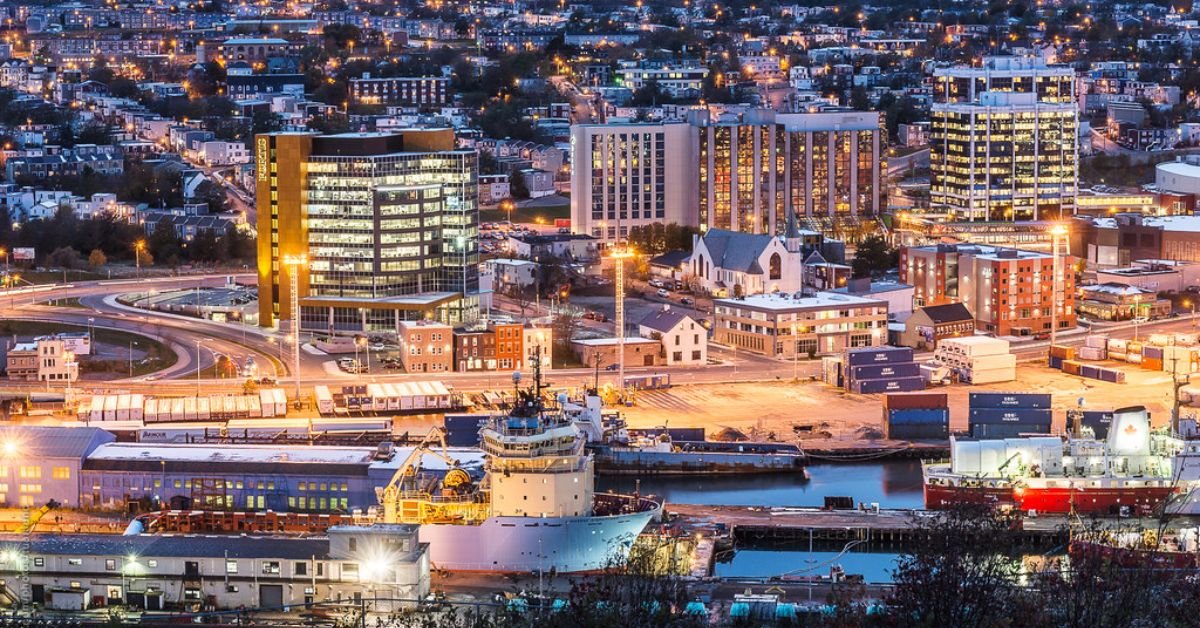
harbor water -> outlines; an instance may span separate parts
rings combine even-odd
[[[646,476],[640,479],[627,476],[599,476],[597,484],[599,491],[631,492],[636,489],[647,495],[652,494],[670,503],[783,507],[823,506],[825,496],[845,496],[857,503],[878,503],[881,508],[914,509],[923,508],[921,465],[919,460],[894,460],[855,464],[818,464],[807,467],[809,480],[798,474],[699,476]],[[723,577],[769,578],[779,576],[825,576],[833,564],[840,564],[848,574],[861,574],[867,582],[890,582],[898,554],[891,548],[872,549],[860,546],[842,554],[841,548],[825,546],[816,547],[810,552],[806,543],[767,547],[739,547],[732,557],[717,562],[714,575]]]
[[[638,489],[642,494],[655,495],[669,503],[766,506],[770,507],[823,506],[825,496],[844,496],[852,498],[855,503],[878,503],[881,508],[923,508],[921,467],[919,460],[894,460],[859,464],[820,464],[808,466],[809,479],[805,480],[800,474],[683,476],[644,476],[640,479],[629,476],[599,476],[597,483],[598,490],[628,493]]]

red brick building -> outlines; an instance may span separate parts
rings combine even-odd
[[[982,245],[958,244],[902,248],[900,254],[900,281],[914,286],[914,307],[920,307],[950,303],[963,303],[975,318],[977,329],[1000,335],[1033,335],[1051,331],[1053,294],[1053,256],[1045,253]],[[1071,270],[1074,258],[1065,255],[1060,261],[1061,270],[1058,322],[1060,329],[1074,328],[1076,323],[1074,274]]]

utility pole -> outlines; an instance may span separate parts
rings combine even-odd
[[[618,388],[622,399],[624,398],[625,386],[625,323],[624,290],[625,282],[624,271],[625,259],[633,256],[627,245],[618,245],[619,248],[612,253],[615,264],[614,288],[615,292],[615,323],[617,344]]]

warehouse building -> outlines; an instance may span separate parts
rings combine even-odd
[[[320,602],[367,602],[373,611],[390,612],[413,606],[412,602],[430,593],[429,545],[418,542],[416,525],[377,525],[368,527],[340,526],[330,528],[325,538],[222,536],[76,535],[0,536],[0,584],[21,602],[41,605],[50,610],[82,611],[95,606],[125,605],[153,611],[246,608],[283,611]]]

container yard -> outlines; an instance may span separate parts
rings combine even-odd
[[[841,379],[848,391],[859,394],[869,394],[916,391],[924,388],[925,381],[921,376],[919,365],[915,362],[912,348],[903,347],[874,347],[847,350],[844,359],[840,363],[840,374],[834,379]]]
[[[195,397],[154,397],[138,394],[95,395],[79,404],[77,414],[79,421],[87,423],[110,422],[129,422],[154,423],[204,421],[221,421],[235,419],[284,417],[287,413],[287,400],[284,389],[260,389],[257,394],[238,395],[218,394]]]

